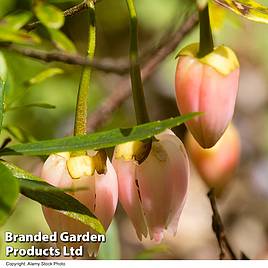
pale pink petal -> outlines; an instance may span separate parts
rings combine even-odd
[[[147,237],[148,232],[140,202],[139,189],[137,183],[136,177],[136,173],[137,165],[132,161],[126,161],[122,159],[117,159],[113,158],[113,163],[115,170],[117,174],[118,181],[119,199],[124,209],[128,215],[132,222],[136,230],[137,235],[141,241],[143,235]]]
[[[228,76],[224,76],[216,71],[210,66],[204,66],[204,77],[201,89],[200,90],[200,111],[204,111],[206,113],[199,118],[200,122],[203,127],[203,130],[206,135],[205,144],[206,142],[206,147],[210,147],[216,143],[220,138],[224,132],[227,127],[233,116],[236,98],[238,89],[239,73],[239,68],[229,74]]]
[[[169,216],[167,224],[168,231],[174,235],[176,234],[178,226],[179,218],[185,203],[188,186],[189,176],[189,163],[185,148],[182,142],[172,132],[167,135],[167,131],[157,136],[168,153],[170,158],[170,173],[173,179],[172,196],[172,202]]]
[[[156,136],[159,142],[153,142],[152,150],[147,159],[139,166],[137,174],[140,186],[142,204],[149,230],[151,238],[158,242],[162,240],[163,236],[163,232],[172,222],[172,231],[175,235],[177,227],[179,215],[183,207],[186,195],[188,182],[188,160],[183,145],[177,137],[169,131]]]
[[[96,198],[94,212],[97,217],[101,222],[106,230],[107,230],[111,222],[115,212],[117,206],[118,198],[118,188],[117,177],[114,169],[109,159],[108,158],[106,164],[107,170],[106,174],[95,174],[95,192]]]
[[[66,159],[62,156],[54,154],[53,154],[48,157],[43,166],[41,173],[41,177],[46,180],[46,182],[60,188],[68,188],[72,186],[72,179],[67,169],[66,163]]]

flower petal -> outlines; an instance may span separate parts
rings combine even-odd
[[[121,159],[116,159],[114,156],[113,163],[114,167],[116,171],[118,179],[119,199],[124,209],[128,215],[132,222],[136,230],[137,235],[140,240],[142,240],[142,235],[147,236],[148,232],[143,213],[140,200],[139,192],[139,188],[137,184],[136,176],[136,172],[137,166],[134,161],[128,161]]]

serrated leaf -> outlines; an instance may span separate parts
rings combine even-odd
[[[37,108],[50,109],[54,109],[57,107],[55,106],[50,104],[44,103],[33,103],[29,104],[25,104],[25,105],[9,107],[6,111],[6,112],[11,111],[12,111],[28,108]]]
[[[54,6],[47,3],[41,2],[40,2],[35,5],[34,10],[37,17],[43,25],[44,25],[49,28],[58,29],[62,27],[64,23],[64,19],[65,20],[63,12],[58,8]]]
[[[3,225],[11,213],[14,208],[18,198],[19,194],[19,186],[17,181],[7,167],[5,167],[1,162],[0,164],[0,226]]]
[[[32,85],[40,83],[47,79],[52,77],[56,75],[64,73],[64,71],[62,69],[58,68],[48,68],[50,69],[46,69],[46,70],[39,73],[27,81],[27,85]]]
[[[90,210],[76,199],[69,195],[63,192],[62,189],[58,189],[55,187],[45,182],[40,181],[36,181],[24,179],[18,179],[20,188],[20,192],[27,197],[47,207],[55,209],[64,214],[72,218],[80,221],[100,233],[105,233],[104,229],[102,225],[98,219],[90,212]]]
[[[12,30],[18,30],[22,28],[32,17],[32,13],[28,11],[24,11],[17,14],[11,15],[9,15],[5,17],[0,20],[0,25],[4,25],[3,26]]]
[[[75,47],[71,40],[62,32],[60,30],[52,29],[48,29],[51,36],[51,39],[52,41],[58,49],[63,51],[66,52],[71,53],[75,53],[77,52]]]
[[[0,41],[11,42],[19,44],[29,45],[36,44],[40,43],[40,38],[36,35],[32,33],[29,33],[23,30],[17,30],[17,31],[0,26]]]
[[[167,129],[177,126],[191,119],[196,116],[201,115],[201,113],[190,113],[190,114],[160,121],[152,122],[126,129],[114,129],[82,136],[68,137],[63,138],[23,144],[19,144],[7,147],[0,151],[0,155],[48,155],[52,153],[59,152],[89,150],[94,150],[112,147],[118,144],[128,142],[128,141],[143,140],[151,137],[162,132]]]
[[[236,13],[237,14],[246,18],[253,21],[265,23],[268,23],[268,7],[265,6],[255,1],[251,0],[211,0],[218,4]]]

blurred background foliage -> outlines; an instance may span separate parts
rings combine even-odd
[[[228,11],[224,13],[218,8],[213,17],[215,44],[225,44],[233,48],[237,53],[241,63],[241,81],[234,122],[240,131],[242,142],[242,153],[241,162],[232,182],[219,202],[228,237],[238,254],[240,249],[251,258],[268,258],[268,252],[268,133],[268,25],[247,21]],[[44,139],[64,136],[72,131],[77,92],[81,71],[80,67],[57,63],[44,63],[3,51],[8,66],[8,88],[6,102],[17,100],[16,105],[23,105],[31,103],[48,103],[56,106],[56,109],[31,108],[14,110],[5,114],[4,127],[20,127],[34,139]],[[120,206],[109,235],[115,246],[103,249],[100,258],[125,259],[141,258],[172,259],[218,259],[218,249],[215,237],[211,229],[211,209],[206,195],[207,189],[192,167],[189,196],[179,224],[178,235],[174,238],[167,236],[162,245],[154,247],[148,239],[141,243],[137,240],[133,229]],[[140,53],[148,51],[156,47],[168,31],[173,32],[182,21],[186,13],[193,9],[193,1],[177,0],[135,0],[139,22]],[[111,57],[117,59],[126,59],[128,55],[128,16],[125,0],[99,0],[96,7],[97,31],[97,58]],[[175,52],[160,65],[155,73],[145,84],[147,103],[152,120],[167,118],[178,114],[174,93],[174,76],[176,65]],[[7,230],[18,233],[50,232],[43,217],[40,205],[26,198],[21,198],[16,209],[5,225],[0,228],[0,259],[5,259],[3,233]],[[116,86],[121,77],[94,71],[89,103],[89,108],[92,112]],[[67,19],[62,31],[73,41],[79,53],[85,54],[87,43],[86,37],[88,18],[87,11]],[[113,127],[132,126],[135,122],[132,101],[128,100],[113,115],[104,126],[105,129]],[[32,0],[0,0],[0,17],[15,13],[19,10],[32,10]],[[15,99],[25,90],[24,83],[39,73],[51,67],[62,68],[64,72],[30,87],[22,99]],[[24,157],[11,157],[16,164],[37,174],[43,159]],[[42,49],[54,50],[43,27],[39,27],[34,31],[42,37],[42,43],[35,47]],[[56,5],[63,10],[79,2],[70,0],[50,0],[49,2]],[[198,41],[198,28],[182,42],[181,47],[188,43]],[[1,134],[0,142],[11,135],[4,129]],[[183,138],[185,128],[178,128],[177,133]],[[258,1],[268,6],[268,0]],[[13,246],[28,247],[27,243]]]

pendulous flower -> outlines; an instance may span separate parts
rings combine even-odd
[[[140,141],[136,141],[130,142],[116,146],[113,159],[113,164],[118,177],[119,193],[119,199],[124,209],[135,227],[138,238],[142,241],[142,236],[147,237],[149,231],[150,238],[159,243],[162,239],[165,228],[170,232],[175,235],[177,230],[178,222],[185,202],[188,184],[189,172],[189,165],[187,155],[182,142],[169,130],[155,136],[151,143]],[[143,158],[146,153],[146,159]]]
[[[118,189],[117,176],[111,163],[104,152],[100,151],[101,152],[90,152],[85,155],[72,156],[69,152],[50,155],[44,164],[42,169],[41,176],[48,183],[60,188],[65,188],[77,190],[70,194],[87,207],[101,222],[105,230],[107,230],[111,222],[115,212],[118,200]],[[67,231],[74,234],[82,234],[87,232],[96,233],[90,227],[61,213],[54,209],[43,207],[44,216],[52,232],[55,231],[60,232]],[[85,245],[90,255],[95,255],[96,256],[99,246],[98,244]],[[82,245],[78,243],[69,243],[69,246],[78,247]],[[63,246],[59,241],[58,246],[61,247]]]
[[[186,114],[192,112],[203,112],[204,114],[186,122],[187,127],[199,144],[204,148],[209,148],[215,145],[222,135],[229,124],[233,116],[236,98],[238,90],[240,69],[238,60],[234,52],[229,48],[225,46],[214,47],[214,51],[201,58],[198,58],[199,44],[192,44],[183,49],[179,54],[179,58],[177,66],[175,82],[177,102],[178,107],[181,114]]]
[[[215,146],[211,148],[207,149],[202,148],[195,140],[192,135],[188,132],[185,143],[188,154],[201,177],[204,181],[210,188],[214,188],[216,192],[220,194],[226,185],[230,180],[235,170],[239,163],[240,155],[240,140],[239,133],[233,125],[230,125],[224,134]]]

